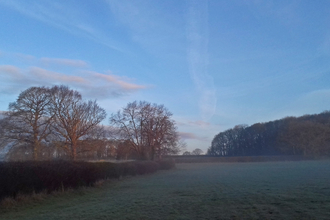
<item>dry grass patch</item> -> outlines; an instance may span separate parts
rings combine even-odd
[[[42,201],[43,201],[49,197],[49,194],[45,191],[37,193],[33,192],[32,194],[18,194],[15,198],[11,197],[7,197],[1,200],[0,203],[0,210],[3,209],[8,210],[16,207],[20,205],[23,205],[35,203],[39,203]]]

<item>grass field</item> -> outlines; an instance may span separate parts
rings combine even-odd
[[[101,187],[74,191],[57,196],[51,196],[42,202],[38,202],[25,205],[0,213],[0,219],[10,220],[15,219],[29,219],[33,220],[44,219],[66,219],[71,220],[78,219],[82,220],[86,219],[318,219],[330,219],[330,161],[306,161],[302,162],[272,162],[250,163],[220,163],[178,164],[176,170],[164,171],[149,175],[125,178],[120,181],[114,181],[107,183]]]

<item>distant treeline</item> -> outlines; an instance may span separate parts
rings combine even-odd
[[[241,162],[239,163],[246,162],[267,162],[288,161],[296,161],[317,160],[324,159],[324,157],[320,156],[313,156],[309,155],[305,156],[301,155],[281,155],[271,156],[267,155],[261,156],[232,156],[222,157],[210,155],[169,155],[169,156],[164,157],[168,159],[172,159],[177,163],[234,163]]]
[[[322,113],[311,115],[305,115],[301,117],[288,117],[278,120],[272,121],[265,123],[258,123],[251,126],[243,125],[238,125],[233,128],[220,133],[215,136],[207,152],[208,155],[221,156],[249,156],[272,155],[311,155],[316,156],[321,155],[323,156],[330,155],[330,111],[326,111]]]

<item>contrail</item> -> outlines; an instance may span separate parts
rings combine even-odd
[[[200,94],[199,101],[199,107],[202,119],[206,121],[210,119],[214,115],[216,108],[216,93],[214,84],[212,76],[208,72],[208,2],[206,1],[192,0],[194,1],[187,1],[188,6],[187,21],[186,31],[188,43],[187,54],[188,63],[189,67],[189,71],[197,90]]]

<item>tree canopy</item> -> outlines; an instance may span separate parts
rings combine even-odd
[[[132,150],[138,155],[140,159],[155,159],[155,157],[161,158],[162,155],[175,154],[179,152],[179,139],[174,120],[171,119],[172,113],[170,112],[162,105],[153,104],[143,101],[139,102],[135,101],[131,103],[128,103],[126,107],[116,113],[111,115],[110,120],[110,124],[118,128],[118,132],[121,137],[126,140]]]
[[[20,93],[16,101],[9,104],[9,111],[5,113],[5,118],[1,119],[0,139],[3,147],[6,144],[11,143],[10,153],[18,153],[22,155],[32,155],[32,159],[37,160],[48,150],[52,148],[53,154],[57,151],[55,148],[60,146],[72,159],[76,159],[78,146],[78,141],[82,141],[88,133],[97,127],[98,125],[106,116],[105,110],[98,106],[96,101],[83,101],[81,95],[78,91],[72,90],[65,86],[55,86],[51,88],[43,87],[32,87]]]
[[[51,107],[50,107],[54,122],[52,126],[55,134],[63,138],[64,142],[63,146],[69,152],[72,159],[76,159],[77,154],[78,142],[81,138],[85,136],[97,126],[102,120],[106,118],[106,111],[97,105],[96,101],[91,101],[83,102],[79,92],[72,90],[65,86],[54,86],[51,90]]]
[[[148,103],[144,101],[128,103],[126,107],[111,116],[110,121],[111,126],[104,126],[99,124],[106,118],[106,111],[99,106],[95,100],[84,100],[79,92],[66,86],[61,85],[50,87],[32,87],[20,93],[16,101],[9,104],[9,109],[0,120],[0,149],[8,151],[7,157],[13,160],[40,160],[56,158],[70,159],[74,160],[84,158],[102,158],[109,157],[121,159],[146,159],[153,160],[169,154],[177,154],[185,145],[179,138],[175,122],[172,118],[172,113],[162,105]]]
[[[278,120],[272,121],[265,123],[258,123],[251,126],[243,125],[239,125],[218,134],[214,138],[207,152],[208,155],[223,156],[247,156],[270,155],[330,155],[330,112],[327,111],[320,114],[311,115],[307,115],[300,117],[288,117]]]

